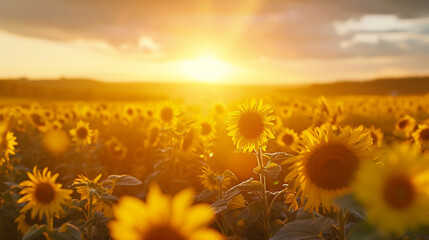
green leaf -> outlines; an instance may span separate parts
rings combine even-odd
[[[203,202],[208,200],[216,196],[218,196],[218,192],[219,191],[215,190],[212,191],[208,189],[204,189],[202,192],[197,195],[195,201],[198,202]]]
[[[276,152],[274,153],[264,153],[264,156],[268,157],[270,160],[271,161],[278,162],[283,161],[293,156],[293,155],[283,152]]]
[[[256,188],[258,187],[253,183],[253,178],[251,178],[247,180],[230,188],[225,194],[223,199],[220,199],[213,203],[211,206],[214,210],[216,214],[217,214],[223,211],[227,208],[227,206],[234,196],[235,196],[244,192],[258,191],[260,190]]]
[[[235,174],[229,170],[226,170],[223,174],[223,179],[230,179],[235,181],[239,181],[238,180]]]
[[[276,219],[272,221],[270,225],[271,232],[274,233],[278,232],[281,228],[285,226],[284,222],[283,221],[279,219]]]
[[[22,240],[26,240],[39,239],[42,235],[43,237],[43,233],[47,231],[47,227],[46,225],[42,225],[40,226],[35,224],[25,233],[22,239]]]
[[[118,197],[108,193],[104,193],[98,198],[104,201],[115,203],[118,201]]]
[[[82,235],[79,229],[73,225],[69,223],[64,223],[61,227],[52,231],[48,234],[50,238],[57,240],[80,240],[82,239]]]
[[[228,190],[225,194],[224,199],[230,199],[236,195],[241,193],[244,192],[249,192],[257,190],[259,191],[260,190],[255,188],[257,188],[253,182],[253,178],[251,178],[241,183],[234,186]]]
[[[424,225],[426,226],[421,226],[418,228],[417,229],[415,232],[417,234],[422,235],[429,236],[429,225]]]
[[[335,221],[329,218],[325,217],[319,217],[311,219],[298,220],[288,223],[277,232],[270,240],[319,240],[321,239],[320,235],[327,230],[333,225]]]
[[[265,167],[259,167],[259,166],[254,168],[253,171],[256,174],[265,176],[276,180],[281,170],[281,166],[279,164],[272,162]]]
[[[259,201],[254,201],[247,207],[245,208],[241,214],[242,218],[246,219],[248,223],[252,223],[256,221],[262,214],[264,210],[264,208],[263,204]]]
[[[116,186],[117,184],[118,186],[122,185],[126,185],[130,186],[133,185],[137,185],[142,184],[142,182],[136,178],[128,175],[109,175],[107,179],[114,181]]]
[[[363,239],[368,240],[379,240],[383,239],[383,238],[378,230],[373,226],[366,222],[361,222],[357,224],[356,224],[351,232],[349,240],[359,240]]]
[[[347,194],[333,200],[334,204],[341,208],[349,210],[351,214],[352,214],[356,217],[362,220],[366,219],[365,215],[366,215],[365,211],[362,205],[354,198],[353,194]]]

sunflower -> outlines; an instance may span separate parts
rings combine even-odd
[[[113,138],[106,143],[109,155],[118,160],[120,160],[124,159],[127,154],[127,150],[124,145],[115,138]]]
[[[322,125],[322,126],[304,131],[302,135],[302,145],[297,149],[299,155],[288,159],[283,163],[290,164],[289,172],[285,179],[285,182],[296,181],[294,185],[302,195],[301,200],[307,199],[304,205],[305,209],[315,210],[319,211],[320,205],[323,210],[330,210],[333,206],[331,201],[335,198],[349,191],[352,182],[362,162],[369,161],[375,159],[378,155],[372,146],[372,141],[368,131],[361,126],[357,128],[352,128],[348,126],[343,128],[330,125]]]
[[[373,125],[370,129],[370,135],[373,141],[373,144],[379,148],[382,147],[383,141],[383,137],[384,135],[380,128],[375,128]]]
[[[145,140],[145,146],[148,147],[154,147],[158,145],[160,136],[161,128],[161,126],[156,122],[152,122],[149,126],[147,130],[147,136]]]
[[[219,172],[215,172],[210,168],[206,166],[202,168],[202,174],[198,176],[199,179],[202,185],[206,188],[212,191],[215,190],[219,190],[221,185],[223,190],[227,189],[233,181],[238,181],[237,177],[231,172],[232,171],[227,170],[222,174],[217,173]]]
[[[298,145],[299,138],[297,134],[291,129],[287,128],[284,128],[281,133],[278,135],[277,140],[278,145],[284,148],[286,152],[294,152],[296,148]]]
[[[429,124],[420,124],[419,123],[418,128],[412,135],[413,138],[416,144],[420,149],[425,150],[429,147]]]
[[[214,121],[210,119],[202,118],[203,119],[199,121],[197,126],[198,128],[199,136],[201,136],[201,138],[207,141],[208,141],[212,140],[215,136],[216,132],[216,128],[215,123]]]
[[[283,125],[283,121],[281,117],[277,114],[275,114],[271,115],[273,116],[273,120],[272,121],[274,129],[277,130],[281,129],[282,125]]]
[[[285,118],[286,119],[291,117],[293,113],[293,111],[292,107],[288,106],[284,106],[280,107],[278,111],[277,111],[281,118]]]
[[[65,132],[61,130],[52,130],[43,135],[42,141],[42,145],[44,148],[46,150],[53,155],[58,156],[59,156],[65,153],[68,149],[70,145],[70,142],[69,135]]]
[[[51,125],[51,129],[54,130],[61,130],[63,126],[61,122],[57,120],[54,120]]]
[[[73,140],[77,143],[81,145],[91,144],[93,134],[93,130],[89,128],[89,123],[84,121],[80,120],[77,124],[76,128],[70,130],[70,134],[73,136]]]
[[[274,112],[270,105],[264,105],[262,100],[253,99],[240,104],[237,110],[230,113],[229,117],[227,130],[237,148],[243,150],[243,152],[249,152],[261,148],[265,151],[268,140],[275,138],[273,126],[273,117],[268,115]]]
[[[85,176],[80,174],[75,180],[73,184],[77,191],[81,196],[81,200],[85,199],[89,199],[89,191],[92,190],[97,193],[93,195],[92,202],[94,205],[94,210],[103,213],[105,217],[109,218],[113,217],[113,211],[112,213],[113,204],[112,202],[99,197],[106,193],[112,194],[113,189],[111,186],[110,188],[105,186],[99,181],[102,175],[101,173],[92,180],[91,180]],[[88,208],[88,202],[85,207]]]
[[[418,149],[408,145],[404,144],[392,148],[381,157],[382,166],[368,163],[363,164],[362,169],[358,172],[356,181],[354,185],[354,193],[357,199],[363,204],[367,211],[367,218],[382,231],[387,234],[393,233],[399,235],[416,228],[420,225],[429,223],[429,193],[428,189],[429,183],[429,156],[419,153]]]
[[[196,131],[192,126],[191,128],[187,130],[184,132],[182,140],[181,139],[180,152],[181,152],[183,156],[187,157],[192,156],[195,154],[196,146],[198,144],[198,140],[197,136]]]
[[[2,123],[0,123],[0,148],[1,146],[0,150],[0,154],[3,149],[2,148],[3,144],[2,146],[3,141],[5,141],[4,139],[6,138],[7,128],[6,124]]]
[[[81,174],[80,174],[77,176],[79,177],[74,180],[73,185],[76,185],[76,190],[81,196],[81,200],[90,198],[89,197],[89,189],[99,189],[103,187],[98,183],[102,175],[101,173],[92,180]]]
[[[30,122],[30,123],[40,131],[46,131],[46,130],[48,127],[48,123],[44,115],[44,114],[39,111],[35,110],[31,110],[27,115]]]
[[[17,229],[23,234],[25,234],[32,226],[36,224],[38,225],[42,224],[42,221],[36,218],[32,218],[31,215],[31,211],[20,211],[20,215],[15,219],[15,222],[18,224]]]
[[[151,186],[145,202],[133,197],[126,196],[121,198],[118,205],[114,210],[115,219],[109,223],[110,231],[112,238],[118,240],[156,240],[160,239],[179,240],[212,240],[223,239],[222,235],[216,231],[206,227],[214,218],[214,212],[208,205],[202,204],[192,205],[194,194],[191,190],[187,189],[182,191],[172,198],[168,197],[162,193],[158,186]]]
[[[225,104],[222,102],[215,102],[212,106],[212,108],[214,112],[215,116],[223,115],[225,112]]]
[[[396,126],[397,131],[402,133],[408,138],[413,131],[415,127],[416,123],[415,119],[408,115],[406,115],[397,120],[395,127]]]
[[[157,109],[156,115],[163,125],[166,126],[170,127],[174,126],[178,123],[179,117],[181,113],[180,110],[176,104],[175,104],[171,101],[165,101],[160,103]]]
[[[73,192],[67,189],[61,189],[62,185],[55,183],[59,173],[52,175],[46,166],[43,171],[37,170],[36,165],[33,169],[33,173],[27,172],[27,174],[30,180],[23,181],[19,185],[25,188],[19,192],[22,196],[18,201],[18,203],[28,203],[22,208],[22,212],[31,210],[31,217],[35,218],[37,214],[41,220],[44,215],[48,218],[56,216],[63,212],[62,205],[71,200],[70,194]]]
[[[7,161],[9,161],[11,156],[15,155],[16,151],[15,146],[19,145],[18,144],[16,140],[17,138],[15,137],[13,132],[7,131],[6,134],[1,134],[0,139],[0,151],[2,154],[0,157],[0,165]]]

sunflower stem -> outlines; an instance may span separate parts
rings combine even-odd
[[[261,195],[262,195],[263,202],[264,206],[264,219],[263,219],[265,234],[265,239],[269,239],[271,234],[270,233],[270,227],[269,218],[268,205],[266,191],[267,193],[266,180],[266,179],[264,175],[263,174],[259,174],[260,176],[260,183],[261,181],[263,187]],[[261,169],[265,167],[263,161],[262,150],[260,147],[256,155],[257,157],[258,165],[260,168]]]
[[[53,217],[51,211],[51,210],[48,211],[47,222],[47,228],[48,232],[51,232],[53,229]]]
[[[347,239],[345,230],[345,226],[346,218],[344,214],[343,210],[342,208],[338,210],[337,215],[338,228],[339,236],[339,240],[345,240]],[[348,215],[347,213],[346,215]]]
[[[88,188],[89,195],[88,212],[88,219],[87,221],[91,220],[93,216],[93,192],[89,189]],[[92,224],[89,224],[88,227],[88,239],[91,240],[93,239],[92,232]]]

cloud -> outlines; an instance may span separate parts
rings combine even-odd
[[[72,41],[104,42],[118,51],[127,52],[135,51],[143,55],[152,55],[164,59],[182,58],[205,50],[210,49],[238,58],[257,58],[264,56],[271,58],[335,58],[362,55],[370,56],[374,46],[387,45],[380,54],[403,54],[398,50],[403,42],[410,48],[420,49],[420,45],[427,43],[409,35],[400,40],[392,39],[392,35],[380,35],[381,32],[409,32],[421,35],[423,40],[429,32],[429,26],[426,21],[429,11],[427,0],[381,0],[373,1],[351,0],[278,0],[274,1],[252,0],[191,0],[183,1],[161,0],[156,1],[144,0],[93,0],[89,1],[81,0],[0,0],[0,29],[19,35],[63,41]],[[378,38],[375,42],[361,40],[366,38]],[[361,34],[368,32],[378,34],[370,37]],[[393,41],[395,47],[390,46]]]

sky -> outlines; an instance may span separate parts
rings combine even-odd
[[[429,74],[429,0],[272,0],[268,1],[254,0],[184,0],[180,1],[168,0],[14,0],[0,0],[0,78],[25,77],[32,79],[57,78],[88,78],[107,81],[195,81],[254,84],[296,84],[345,80],[361,80],[374,78]]]

